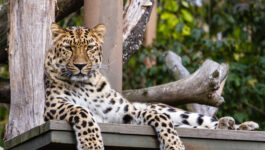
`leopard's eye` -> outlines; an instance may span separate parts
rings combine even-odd
[[[66,49],[70,51],[72,51],[72,50],[71,46],[65,46],[65,50]]]
[[[93,49],[95,45],[88,45],[87,48],[87,50],[89,50]]]

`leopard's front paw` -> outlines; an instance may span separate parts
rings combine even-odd
[[[86,143],[81,142],[80,147],[79,145],[78,150],[104,150],[104,146],[102,144],[95,141],[91,142],[90,140],[90,142],[86,142]]]
[[[239,125],[237,129],[238,130],[249,130],[250,131],[255,130],[259,128],[259,126],[256,122],[250,121],[246,121],[248,122],[245,122]]]
[[[162,147],[159,148],[162,150],[185,150],[185,148],[183,144],[180,140],[177,140],[169,143],[167,143]]]
[[[233,130],[235,129],[235,122],[234,118],[230,117],[223,117],[221,118],[220,118],[218,122],[219,122],[217,128],[218,129]]]
[[[104,146],[102,140],[99,138],[95,138],[92,134],[89,136],[83,137],[79,137],[78,140],[78,145],[77,143],[78,150],[104,150]]]
[[[160,148],[162,150],[185,150],[185,148],[182,142],[178,136],[177,135],[176,131],[172,131],[172,133],[166,133],[162,134],[161,139],[162,137]]]

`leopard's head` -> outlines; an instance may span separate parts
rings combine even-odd
[[[106,30],[105,25],[100,24],[91,29],[84,27],[80,26],[63,28],[58,25],[54,23],[51,24],[51,28],[53,43],[53,47],[48,53],[46,59],[45,65],[45,69],[48,74],[64,80],[81,81],[87,80],[91,75],[94,72],[98,69],[101,64],[102,60],[102,46],[104,35]]]

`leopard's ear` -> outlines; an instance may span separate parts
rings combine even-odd
[[[55,41],[60,37],[60,36],[65,34],[65,30],[57,24],[53,22],[51,25],[52,38],[54,42]]]
[[[94,34],[98,37],[101,42],[103,42],[103,40],[106,30],[106,28],[104,24],[99,24],[92,29],[92,30]]]

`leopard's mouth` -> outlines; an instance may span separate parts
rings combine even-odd
[[[71,76],[71,80],[76,81],[83,81],[87,80],[91,77],[92,73],[96,72],[92,70],[90,71],[86,74],[85,74],[81,72],[80,72],[77,74]]]
[[[71,78],[71,80],[76,81],[83,81],[88,80],[88,75],[86,75],[80,72],[80,73],[76,75],[72,75]]]

